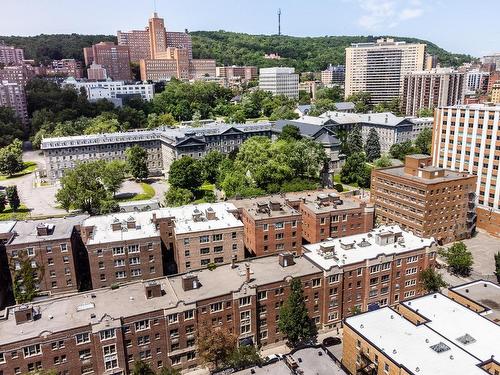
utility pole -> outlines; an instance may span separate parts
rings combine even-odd
[[[281,33],[281,8],[279,8],[278,11],[278,34],[280,37]]]

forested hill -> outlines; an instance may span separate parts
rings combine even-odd
[[[191,33],[193,40],[193,51],[195,58],[215,58],[220,65],[255,65],[259,67],[279,66],[292,66],[301,71],[317,71],[325,69],[329,63],[338,64],[343,64],[345,59],[345,47],[357,42],[370,42],[379,38],[372,36],[345,36],[303,37],[255,35],[222,31],[199,31]],[[42,35],[32,37],[0,37],[7,44],[11,44],[25,49],[26,58],[34,59],[44,62],[52,59],[71,58],[83,59],[82,48],[100,41],[116,41],[116,36],[72,34],[68,35]],[[422,42],[427,44],[429,53],[437,55],[442,65],[458,66],[473,59],[471,56],[451,53],[430,42],[413,38],[395,37],[395,39],[410,42]],[[280,60],[264,60],[264,53],[277,53],[283,58]]]

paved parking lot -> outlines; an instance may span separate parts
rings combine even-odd
[[[296,352],[292,355],[303,372],[304,375],[347,375],[327,354],[322,348],[306,348]]]

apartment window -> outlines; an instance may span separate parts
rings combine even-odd
[[[275,236],[276,240],[282,240],[284,237],[284,233],[277,233]]]
[[[217,257],[215,258],[214,259],[214,263],[219,264],[224,262],[224,258],[222,257]]]
[[[148,319],[136,322],[135,323],[135,331],[139,331],[149,329],[150,327],[150,320]]]
[[[115,256],[120,255],[124,255],[125,253],[124,248],[122,247],[114,247],[112,251],[114,257]]]
[[[210,260],[208,259],[202,259],[200,262],[201,266],[207,266],[210,262]]]
[[[223,235],[221,234],[214,234],[212,237],[212,241],[222,241],[223,237]]]
[[[417,273],[417,268],[415,267],[411,268],[410,268],[405,271],[406,276],[407,275],[411,275]]]
[[[337,275],[333,275],[329,276],[329,284],[338,282],[340,278],[340,274],[335,274]]]
[[[237,233],[236,232],[232,232],[231,237],[232,239],[236,239],[237,237]]]
[[[64,244],[60,244],[61,253],[62,252],[66,252],[67,250],[67,244],[63,243]]]
[[[121,267],[125,266],[125,260],[123,259],[117,259],[115,260],[114,261],[114,267]]]
[[[100,337],[101,341],[110,339],[116,337],[116,333],[114,327],[113,329],[109,329],[101,331],[100,332]]]
[[[36,345],[31,345],[23,348],[24,357],[26,358],[29,357],[41,354],[42,353],[40,344],[34,344]]]
[[[249,324],[242,324],[240,327],[240,333],[243,334],[249,333],[251,330],[251,325]]]
[[[214,253],[218,253],[223,252],[223,246],[215,246],[214,249]]]
[[[111,370],[118,367],[118,364],[116,355],[112,355],[104,358],[105,362],[104,362],[106,371],[107,370]]]
[[[46,253],[48,254],[52,253],[52,246],[46,246]]]
[[[65,342],[61,340],[59,341],[53,342],[51,345],[51,349],[54,350],[60,349],[65,347],[64,343]]]
[[[169,314],[168,317],[168,323],[170,324],[177,323],[178,321],[178,314]]]
[[[142,270],[140,269],[134,269],[132,270],[131,271],[131,277],[138,277],[142,275]],[[153,272],[150,273],[154,273],[154,266],[153,268]]]
[[[0,364],[3,363],[5,363],[6,362],[4,353],[0,353]]]
[[[240,308],[242,306],[246,306],[251,304],[251,297],[249,296],[245,296],[247,297],[243,297],[239,299],[239,304]]]
[[[183,241],[184,245],[189,245],[190,241],[189,238],[185,238]]]
[[[35,256],[35,252],[34,248],[30,247],[28,248],[27,249],[27,255],[31,257],[34,256]]]
[[[82,360],[88,359],[92,357],[90,349],[85,349],[80,351],[79,352],[79,358]]]
[[[209,236],[207,235],[203,235],[205,236],[200,236],[200,243],[208,243],[209,241]]]
[[[257,299],[259,300],[263,300],[267,299],[267,291],[262,291],[257,293]]]
[[[263,229],[264,231],[268,231],[269,227],[269,224],[263,224]]]
[[[186,320],[193,319],[194,317],[194,310],[189,310],[184,312],[184,320]]]
[[[131,253],[138,253],[140,250],[139,245],[135,244],[136,245],[129,245],[128,247],[128,251],[129,255]]]
[[[418,261],[418,256],[412,256],[407,258],[407,263],[413,263]]]
[[[415,296],[415,291],[413,290],[409,291],[408,291],[404,293],[404,297],[405,299],[408,298]]]
[[[122,279],[126,278],[126,272],[124,271],[118,271],[120,272],[116,272],[115,275],[117,279]]]
[[[211,313],[218,312],[218,311],[222,311],[223,307],[223,306],[222,302],[218,302],[210,305],[210,309]]]

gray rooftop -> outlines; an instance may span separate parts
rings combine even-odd
[[[440,183],[448,181],[452,181],[462,179],[465,177],[471,177],[473,176],[466,173],[457,172],[446,169],[445,170],[444,176],[430,179],[425,178],[412,175],[404,172],[404,166],[397,166],[395,167],[391,167],[379,169],[378,172],[390,175],[407,179],[420,183],[431,184]],[[431,171],[440,170],[443,168],[437,168],[430,166],[421,169]]]
[[[89,216],[82,215],[78,216],[68,216],[60,218],[41,220],[19,221],[15,223],[13,230],[16,235],[10,240],[9,245],[27,244],[34,242],[41,242],[57,240],[66,240],[70,238],[74,227],[82,224],[82,222]],[[48,236],[37,236],[37,226],[46,224],[50,228]]]
[[[482,315],[498,324],[500,321],[500,286],[489,281],[480,280],[472,282],[449,289],[485,307],[486,311]]]
[[[286,217],[292,215],[300,215],[300,213],[286,204],[286,201],[283,196],[277,195],[268,196],[229,201],[239,209],[245,209],[250,216],[255,219],[260,219],[282,217]],[[270,206],[270,201],[281,205],[279,210],[272,210]]]

